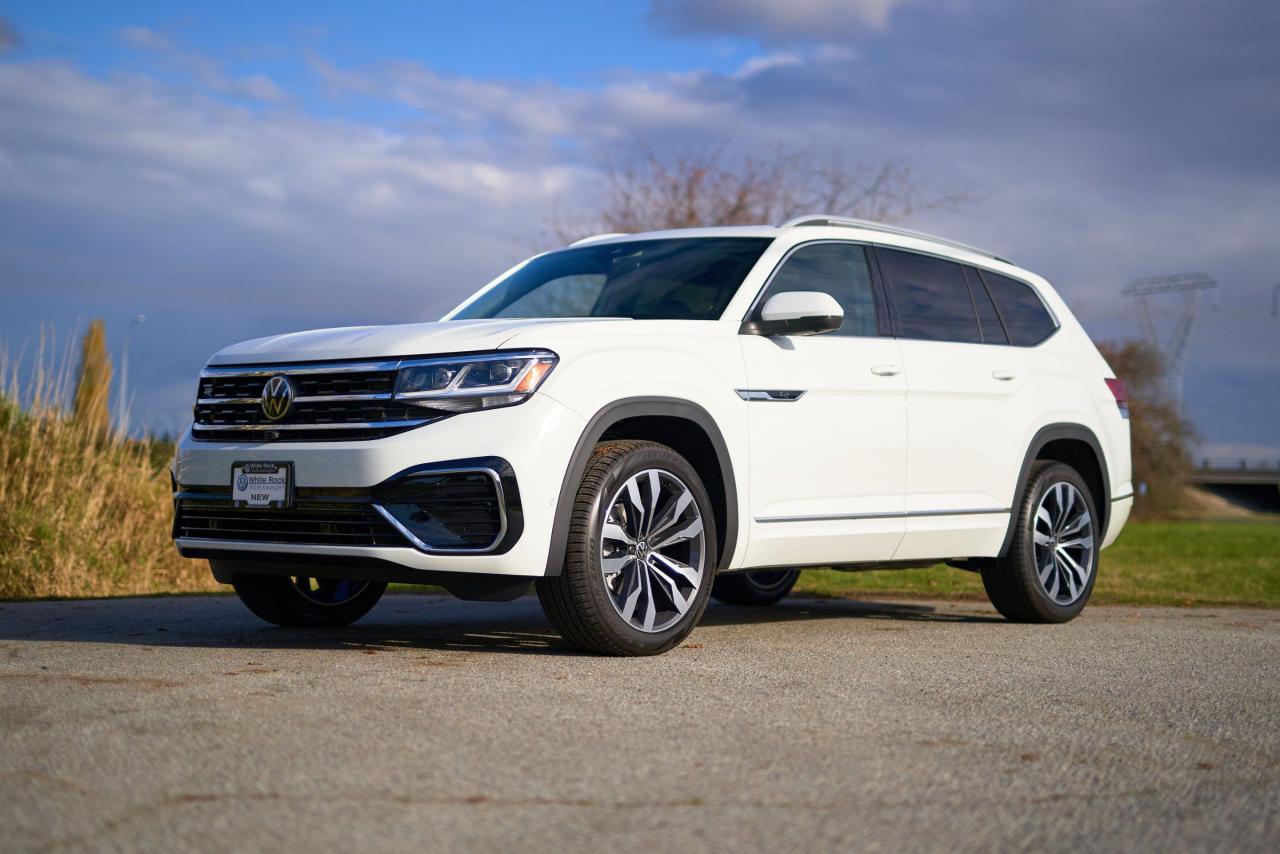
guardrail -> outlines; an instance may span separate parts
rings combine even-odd
[[[1256,471],[1261,472],[1280,471],[1280,459],[1271,460],[1239,458],[1233,459],[1227,459],[1201,458],[1199,469],[1203,471]]]

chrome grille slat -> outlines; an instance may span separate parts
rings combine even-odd
[[[300,502],[290,509],[234,508],[228,499],[196,499],[182,498],[177,501],[175,526],[178,536],[184,538],[324,545],[373,546],[403,546],[407,544],[403,536],[367,503]]]
[[[268,378],[277,373],[287,373],[291,375],[298,375],[322,373],[360,373],[394,371],[400,365],[400,360],[355,363],[334,363],[277,367],[229,366],[206,366],[201,373],[201,378],[231,376]]]
[[[416,420],[403,419],[377,422],[337,422],[306,424],[281,424],[277,423],[253,424],[213,424],[209,425],[197,424],[193,425],[194,430],[233,430],[256,431],[292,431],[321,430],[345,427],[352,429],[374,429],[394,427],[412,427],[427,423],[430,419],[422,419]]]
[[[342,441],[375,439],[418,427],[442,417],[441,413],[393,399],[397,362],[374,361],[346,364],[259,366],[207,369],[200,375],[192,437],[204,441]],[[288,413],[279,421],[270,421],[263,412],[263,389],[268,380],[275,375],[287,376],[295,394]]]

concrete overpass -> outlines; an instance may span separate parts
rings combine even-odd
[[[1252,460],[1242,459],[1237,461],[1203,460],[1200,467],[1194,470],[1188,478],[1188,482],[1234,503],[1255,511],[1280,513],[1280,460]]]

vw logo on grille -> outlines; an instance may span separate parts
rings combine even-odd
[[[277,421],[285,417],[290,410],[294,399],[294,389],[286,375],[278,374],[271,377],[264,386],[261,398],[261,406],[263,413],[268,420]]]

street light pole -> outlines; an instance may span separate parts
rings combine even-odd
[[[146,322],[146,316],[138,313],[131,321],[126,330],[122,347],[120,383],[117,402],[116,424],[117,434],[122,437],[127,436],[129,425],[128,380],[128,364],[129,346],[132,335],[136,328]]]

